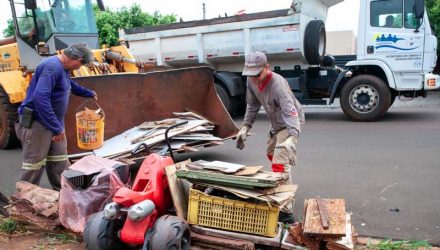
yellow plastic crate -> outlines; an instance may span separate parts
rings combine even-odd
[[[192,188],[190,191],[188,211],[188,223],[192,224],[240,232],[266,236],[269,237],[275,237],[277,233],[277,225],[279,212],[279,208],[274,206],[263,205],[228,199],[207,195],[200,191]]]

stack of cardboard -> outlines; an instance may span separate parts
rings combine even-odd
[[[232,194],[239,199],[256,203],[262,203],[281,208],[285,207],[289,203],[293,202],[295,193],[297,189],[297,185],[287,184],[288,176],[286,173],[280,173],[263,171],[263,166],[247,166],[239,164],[217,161],[207,162],[209,161],[198,161],[188,163],[177,172],[177,177],[185,179],[199,186],[205,187],[205,193],[210,193],[215,190],[222,191]]]
[[[74,159],[89,154],[93,154],[100,157],[113,159],[132,158],[138,156],[140,152],[144,156],[150,153],[158,153],[163,155],[168,153],[170,149],[165,141],[165,131],[172,126],[183,122],[185,123],[171,129],[168,134],[171,149],[176,152],[197,151],[199,147],[207,147],[222,144],[224,139],[214,136],[215,124],[201,116],[191,112],[175,112],[173,117],[165,119],[145,122],[105,141],[102,147],[91,152],[83,153],[75,155],[70,155],[69,158]]]

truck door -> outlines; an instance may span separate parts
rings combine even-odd
[[[422,81],[421,75],[416,73],[422,71],[423,65],[424,31],[419,32],[415,29],[419,26],[418,20],[413,12],[414,8],[415,0],[376,0],[369,3],[369,12],[366,16],[367,20],[366,25],[366,30],[364,39],[365,43],[365,59],[374,59],[384,61],[391,69],[395,78],[396,89],[408,89],[421,87]]]

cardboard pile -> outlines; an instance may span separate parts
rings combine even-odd
[[[165,140],[165,131],[172,126],[182,123],[181,125],[171,129],[168,134],[171,149],[175,152],[198,151],[198,147],[205,147],[222,144],[224,139],[214,136],[215,124],[201,116],[191,112],[176,112],[172,114],[176,117],[161,120],[145,122],[105,141],[102,147],[91,152],[83,153],[75,155],[70,155],[69,158],[73,159],[82,157],[89,154],[93,154],[100,157],[112,159],[131,158],[135,158],[140,155],[144,156],[153,153],[165,154],[169,152],[169,148]]]
[[[295,193],[297,189],[297,185],[285,184],[288,179],[288,175],[284,173],[280,173],[263,171],[263,166],[249,166],[219,161],[197,161],[195,162],[190,162],[177,171],[177,177],[185,179],[204,188],[204,192],[208,194],[217,191],[223,191],[233,195],[238,199],[255,203],[259,203],[266,204],[277,207],[281,209],[289,203],[293,202]]]

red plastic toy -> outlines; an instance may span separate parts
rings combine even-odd
[[[119,189],[115,194],[112,202],[106,205],[103,211],[98,212],[90,217],[86,225],[84,232],[84,238],[87,249],[124,249],[128,244],[130,246],[143,244],[143,249],[189,249],[190,243],[190,232],[188,223],[176,216],[166,215],[167,211],[172,205],[172,201],[164,167],[174,164],[171,151],[171,157],[167,157],[156,154],[151,154],[146,157],[139,169],[135,180],[131,189],[124,187]],[[167,129],[166,133],[167,143],[169,144],[167,133],[171,128],[181,124],[178,124]]]

